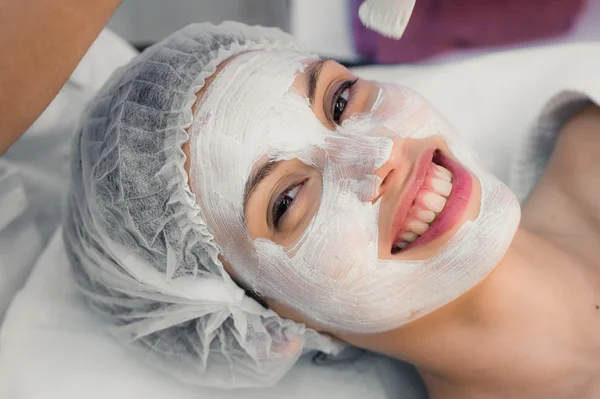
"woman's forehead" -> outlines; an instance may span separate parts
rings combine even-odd
[[[231,113],[231,119],[239,117],[246,112],[242,108],[260,108],[258,98],[267,91],[272,90],[274,86],[278,85],[282,92],[289,92],[304,99],[294,106],[285,108],[284,114],[295,119],[302,114],[302,119],[306,124],[307,119],[317,119],[309,108],[308,91],[307,83],[314,74],[310,68],[321,60],[301,53],[272,52],[266,51],[251,51],[232,56],[219,64],[214,74],[208,77],[203,87],[196,94],[197,99],[192,108],[194,119],[207,113],[216,114]],[[219,133],[222,137],[235,135],[239,128],[233,128],[230,120],[225,120],[225,124]],[[190,163],[189,144],[185,144],[184,151],[187,156],[186,169],[190,174]],[[243,123],[246,128],[251,126],[252,115],[246,114],[248,120]],[[227,101],[215,101],[216,98],[227,98]],[[253,73],[245,73],[247,69],[251,69]],[[190,126],[187,134],[193,134]],[[281,76],[289,76],[283,79],[283,85]],[[250,90],[243,90],[245,85]],[[275,94],[271,100],[276,100]],[[265,153],[259,154],[265,158]],[[257,64],[262,66],[257,69]],[[311,115],[306,114],[307,110]]]
[[[307,97],[311,94],[307,85],[308,81],[312,79],[316,84],[316,79],[320,70],[323,62],[328,61],[314,56],[305,55],[303,59],[302,65],[300,65],[295,72],[295,78],[290,87],[294,89],[300,95]],[[273,52],[262,50],[255,50],[237,54],[225,60],[218,65],[215,73],[207,78],[204,85],[196,94],[197,100],[192,109],[194,116],[201,103],[203,98],[215,80],[219,78],[223,70],[240,57],[244,58],[248,55],[268,59],[271,63],[277,62]],[[269,70],[268,63],[265,67],[264,73],[268,76]],[[318,64],[320,68],[310,68]],[[285,53],[280,52],[283,58]],[[232,66],[239,68],[241,65]],[[244,82],[240,81],[241,85]]]
[[[299,154],[311,145],[322,144],[323,136],[320,132],[323,127],[311,109],[306,97],[306,83],[307,55],[295,52],[261,52],[243,53],[221,65],[215,76],[207,85],[196,105],[191,134],[201,145],[195,150],[205,153],[201,166],[217,173],[226,167],[240,177],[247,178],[254,163],[264,156],[277,157],[281,154]],[[208,163],[213,163],[214,168],[207,168]]]
[[[204,84],[200,90],[196,94],[197,99],[192,108],[193,115],[195,115],[202,99],[206,92],[213,82],[224,68],[238,57],[241,54],[237,54],[228,58],[222,62],[218,65],[215,71],[211,76],[207,77]]]

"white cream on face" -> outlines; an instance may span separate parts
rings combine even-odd
[[[334,131],[323,126],[311,110],[307,100],[291,88],[298,72],[303,70],[308,55],[293,53],[253,52],[240,55],[223,69],[205,93],[191,129],[191,171],[192,187],[218,247],[243,281],[262,295],[295,308],[316,323],[331,330],[358,333],[372,333],[393,329],[435,310],[460,296],[490,273],[508,248],[518,224],[521,210],[512,192],[480,166],[473,151],[463,144],[446,122],[416,93],[399,85],[383,84],[370,112],[354,116]],[[482,193],[479,215],[472,221],[466,221],[452,238],[433,256],[424,260],[383,260],[378,258],[378,219],[381,200],[372,205],[380,180],[374,173],[389,158],[393,143],[390,137],[423,138],[435,135],[442,136],[454,154],[480,181]],[[243,194],[252,168],[266,156],[272,160],[297,159],[321,172],[323,184],[319,208],[306,229],[293,246],[287,248],[265,239],[252,239],[244,223]]]

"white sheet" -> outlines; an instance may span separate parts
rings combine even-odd
[[[270,390],[227,392],[213,390],[191,391],[141,363],[103,332],[99,321],[84,307],[73,287],[60,238],[56,237],[40,259],[27,285],[12,304],[0,334],[0,398],[23,399],[87,399],[121,397],[132,399],[194,398],[225,399],[238,397],[267,399],[284,397],[294,399],[314,397],[339,399],[396,397],[406,399],[423,397],[423,392],[406,371],[396,369],[384,360],[324,367],[302,362],[276,387]],[[600,44],[590,43],[516,51],[425,68],[383,67],[361,69],[357,72],[364,77],[401,81],[422,92],[474,145],[484,160],[503,180],[508,181],[510,165],[522,139],[530,129],[545,102],[556,93],[565,89],[584,91],[594,85],[594,92],[600,92]]]
[[[1,326],[4,315],[16,293],[22,287],[44,246],[43,237],[33,215],[30,211],[30,206],[20,173],[17,167],[4,159],[0,158],[0,324]]]

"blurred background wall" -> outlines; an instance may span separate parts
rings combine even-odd
[[[189,23],[208,21],[216,23],[226,20],[236,20],[246,23],[278,27],[291,33],[310,50],[320,55],[331,57],[348,65],[381,63],[392,64],[438,62],[502,49],[563,42],[587,40],[600,40],[600,0],[416,0],[415,9],[402,41],[393,41],[366,30],[358,21],[357,10],[362,0],[123,0],[123,4],[107,26],[140,49],[161,39]]]
[[[129,41],[136,46],[142,46],[150,44],[191,23],[207,21],[217,23],[227,20],[235,20],[250,24],[256,24],[279,27],[289,32],[290,9],[289,0],[144,0],[123,0],[122,5],[108,24],[109,28]]]

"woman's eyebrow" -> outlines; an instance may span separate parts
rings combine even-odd
[[[248,201],[258,187],[260,183],[276,170],[277,167],[283,162],[282,160],[274,161],[270,160],[259,167],[256,171],[251,173],[247,180],[244,192],[243,203],[243,209],[245,209]]]
[[[326,63],[330,60],[326,58],[321,58],[308,66],[307,69],[308,78],[307,81],[307,87],[306,87],[309,99],[311,104],[313,104],[317,85],[319,77],[325,63]]]

